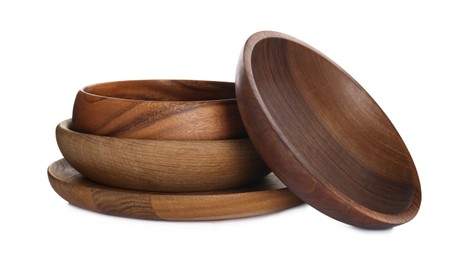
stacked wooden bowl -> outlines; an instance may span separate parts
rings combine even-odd
[[[300,204],[300,200],[290,192],[273,176],[267,176],[271,172],[259,156],[248,138],[240,117],[235,98],[235,88],[233,83],[205,81],[151,80],[108,82],[85,87],[78,92],[75,100],[72,119],[61,122],[55,129],[58,145],[65,159],[50,166],[49,175],[53,187],[65,199],[76,205],[93,210],[116,215],[146,218],[180,220],[219,219],[257,215],[280,210]],[[146,205],[133,208],[128,205]]]
[[[50,181],[55,191],[72,204],[98,212],[131,217],[178,220],[223,219],[258,215],[293,207],[303,201],[331,218],[359,227],[373,229],[388,228],[406,223],[416,216],[421,204],[421,188],[416,168],[406,145],[389,119],[368,93],[338,65],[308,44],[285,34],[274,32],[260,32],[251,36],[244,45],[237,68],[236,83],[203,81],[149,80],[110,82],[89,86],[78,92],[74,105],[73,118],[60,123],[56,130],[58,144],[65,159],[53,163],[48,170]]]

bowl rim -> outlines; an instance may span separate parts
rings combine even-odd
[[[77,131],[72,128],[72,118],[69,118],[60,122],[56,127],[62,130],[70,133],[74,135],[91,136],[94,138],[99,138],[109,140],[123,140],[126,142],[135,142],[139,141],[145,143],[180,143],[187,144],[185,143],[193,144],[197,144],[224,143],[224,144],[228,143],[251,142],[249,138],[245,137],[229,139],[200,140],[186,140],[164,139],[145,139],[139,138],[119,137],[102,135],[92,134]]]
[[[236,103],[236,97],[224,98],[209,99],[193,100],[159,100],[145,99],[127,98],[111,96],[103,95],[90,92],[88,89],[94,87],[102,86],[107,84],[122,83],[127,83],[134,82],[132,83],[149,82],[201,82],[213,84],[220,84],[235,85],[235,83],[230,81],[201,80],[183,79],[137,79],[133,80],[123,80],[111,81],[95,83],[88,85],[78,90],[83,94],[95,97],[102,98],[109,100],[120,100],[130,102],[155,103],[183,104],[200,103]]]

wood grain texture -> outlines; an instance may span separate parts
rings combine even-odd
[[[212,140],[241,138],[247,136],[240,117],[235,98],[235,88],[234,83],[207,81],[179,80],[135,80],[129,81],[108,82],[89,86],[79,91],[76,96],[73,109],[73,124],[76,131],[92,134],[128,138],[168,140]]]
[[[135,218],[166,220],[215,220],[255,216],[279,211],[293,207],[303,202],[294,195],[272,174],[255,185],[233,190],[229,190],[214,192],[192,193],[169,193],[143,192],[113,188],[90,181],[78,172],[63,159],[50,164],[48,171],[48,175],[51,186],[63,199],[76,206],[93,211],[111,215]]]
[[[150,140],[121,138],[91,135],[72,131],[70,119],[59,124],[56,129],[56,136],[58,145],[65,159],[77,170],[91,180],[110,186],[138,190],[176,192],[217,190],[233,188],[247,185],[260,180],[270,172],[266,165],[258,155],[249,139],[242,139],[203,141]]]
[[[238,72],[236,76],[237,100],[245,126],[252,141],[259,153],[268,165],[288,188],[306,202],[329,216],[349,224],[366,228],[387,228],[407,222],[417,214],[421,201],[421,190],[418,175],[412,159],[404,143],[389,119],[376,103],[358,83],[335,63],[308,45],[292,37],[277,32],[259,32],[250,37],[244,47],[238,66]]]

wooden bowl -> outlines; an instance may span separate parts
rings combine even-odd
[[[114,188],[102,185],[91,181],[84,177],[67,163],[66,160],[62,159],[51,164],[48,169],[48,175],[51,186],[59,195],[73,205],[96,212],[125,217],[161,220],[215,220],[255,216],[279,211],[299,205],[303,202],[294,195],[272,174],[255,184],[237,189],[219,191],[184,193],[171,193],[145,192]]]
[[[235,88],[234,83],[207,81],[179,80],[136,80],[130,81],[109,82],[88,86],[79,91],[76,96],[73,111],[73,126],[76,131],[91,134],[128,138],[169,140],[212,140],[241,138],[247,136],[240,117],[235,98]]]
[[[387,228],[407,222],[417,214],[421,201],[421,190],[418,175],[411,156],[397,131],[385,114],[371,97],[353,78],[331,60],[307,44],[292,37],[277,32],[259,32],[250,37],[245,45],[239,62],[236,82],[238,106],[245,126],[250,138],[259,153],[271,169],[289,189],[306,202],[322,212],[336,219],[352,225],[367,228]]]
[[[78,171],[91,180],[110,186],[128,189],[151,191],[180,192],[220,190],[244,186],[260,180],[270,172],[266,165],[257,154],[249,139],[239,139],[203,141],[152,140],[119,138],[93,135],[76,132],[71,129],[71,120],[66,120],[59,124],[56,129],[57,143],[65,159]]]

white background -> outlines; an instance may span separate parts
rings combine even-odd
[[[59,259],[167,259],[251,259],[277,258],[282,259],[354,258],[359,259],[417,259],[427,256],[431,259],[461,259],[461,204],[460,195],[462,142],[461,138],[462,38],[462,7],[455,1],[383,1],[381,5],[367,1],[288,1],[209,1],[93,1],[2,1],[0,5],[0,102],[1,135],[0,259],[22,259],[31,254],[34,258]],[[421,210],[415,219],[404,225],[385,231],[365,231],[334,221],[306,205],[276,214],[238,220],[203,222],[166,222],[137,220],[101,215],[71,206],[54,192],[48,183],[46,169],[49,164],[61,158],[54,136],[54,127],[61,121],[71,117],[73,100],[77,90],[89,84],[107,81],[134,79],[195,79],[233,81],[239,53],[246,39],[259,30],[274,30],[288,34],[308,43],[327,55],[346,70],[371,94],[393,122],[408,146],[419,172],[423,193]]]

